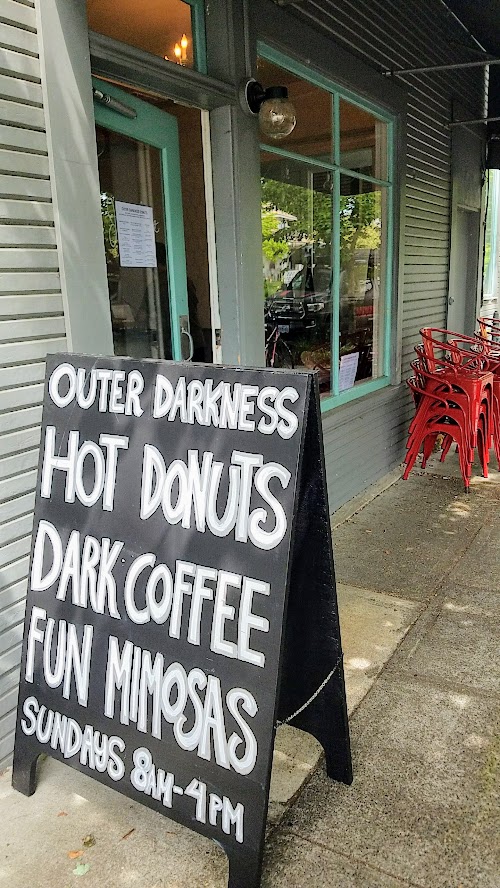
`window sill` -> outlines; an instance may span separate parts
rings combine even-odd
[[[323,414],[342,405],[353,401],[370,394],[390,385],[390,378],[386,376],[361,383],[336,395],[326,395],[320,398],[321,413]]]

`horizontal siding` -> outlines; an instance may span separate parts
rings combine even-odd
[[[0,98],[15,101],[21,104],[26,104],[38,108],[42,108],[42,91],[40,83],[35,83],[16,78],[2,73],[0,65]]]
[[[36,478],[36,472],[35,468],[31,471],[19,471],[19,461],[15,466],[17,473],[13,476],[8,476],[4,479],[0,481],[0,503],[30,491],[34,489]],[[32,463],[36,468],[38,450],[29,451],[32,455]],[[25,463],[23,468],[27,468]],[[6,531],[5,527],[1,530]]]
[[[66,349],[65,326],[59,274],[39,65],[35,9],[30,5],[12,0],[0,0],[0,769],[8,763],[12,754],[25,598],[32,526],[46,353]]]
[[[407,91],[407,166],[403,274],[403,289],[398,295],[402,311],[402,374],[407,377],[421,327],[426,324],[441,327],[446,323],[449,268],[451,193],[451,137],[448,125],[453,100],[471,118],[482,116],[482,70],[470,69],[412,75],[401,78]],[[291,9],[291,15],[319,30],[377,71],[465,61],[470,57],[466,34],[437,0],[425,3],[418,0],[351,0],[304,0]],[[322,418],[331,509],[336,509],[394,466],[403,456],[408,422],[412,409],[406,386],[402,385],[333,411]]]
[[[364,410],[360,412],[359,403],[353,402],[323,416],[323,432],[330,511],[334,511],[358,493],[390,471],[402,459],[407,423],[405,405],[409,403],[405,385],[388,388],[363,399]],[[354,470],[357,476],[353,480]]]
[[[22,4],[15,0],[2,0],[0,7],[0,22],[18,29],[24,29],[36,34],[36,12],[33,4]]]

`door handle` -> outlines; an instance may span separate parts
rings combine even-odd
[[[188,338],[189,352],[188,357],[182,359],[186,361],[191,361],[193,357],[194,353],[194,344],[192,336],[189,329],[189,318],[185,315],[179,317],[180,330],[181,336],[184,335]]]
[[[189,344],[189,356],[183,360],[191,361],[193,357],[194,353],[194,344],[192,336],[189,330],[184,329],[180,332],[186,336],[187,336]]]

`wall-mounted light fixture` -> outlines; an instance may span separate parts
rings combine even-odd
[[[274,140],[280,140],[291,134],[296,125],[296,118],[295,109],[288,97],[288,89],[283,86],[274,86],[266,89],[253,78],[243,84],[242,91],[242,104],[244,109],[254,115],[258,115],[261,133]]]

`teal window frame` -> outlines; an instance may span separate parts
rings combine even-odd
[[[207,74],[207,57],[206,40],[205,17],[204,0],[184,0],[182,1],[192,8],[192,27],[194,55],[194,67],[199,73]]]
[[[324,76],[258,40],[257,47],[258,56],[329,92],[332,98],[333,162],[311,158],[264,142],[260,146],[262,151],[331,171],[333,180],[332,259],[332,320],[331,339],[332,393],[321,396],[321,409],[322,413],[377,391],[391,384],[392,341],[393,265],[394,235],[394,187],[395,181],[394,158],[395,117],[375,104],[340,86]],[[374,379],[358,383],[350,389],[340,392],[338,387],[339,367],[340,271],[340,175],[348,175],[387,189],[387,218],[384,290],[385,295],[384,310],[384,354],[382,375]],[[365,110],[387,125],[387,179],[381,179],[358,173],[340,165],[340,102],[341,98]]]
[[[189,316],[184,231],[182,212],[182,190],[178,124],[175,117],[124,91],[112,84],[93,77],[92,82],[94,86],[134,109],[137,116],[131,118],[118,114],[105,105],[95,104],[94,115],[96,124],[110,130],[159,149],[161,161],[164,221],[167,258],[172,354],[174,360],[183,360],[181,343],[180,316]]]

